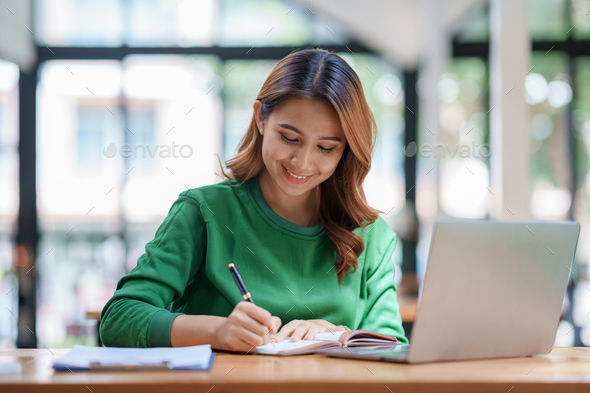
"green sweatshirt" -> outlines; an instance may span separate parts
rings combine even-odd
[[[331,241],[325,233],[321,222],[312,227],[299,226],[284,219],[274,212],[263,199],[257,176],[238,187],[232,187],[227,182],[191,189],[180,194],[132,271],[120,279],[114,294],[104,307],[101,314],[100,335],[105,346],[133,347],[170,347],[170,329],[175,317],[182,314],[228,316],[238,302],[243,300],[228,268],[229,262],[236,265],[256,304],[278,317],[285,324],[294,319],[324,319],[336,325],[345,325],[352,329],[366,329],[395,336],[403,343],[408,343],[403,329],[397,301],[392,254],[396,245],[396,235],[380,217],[361,232],[366,247],[358,259],[358,269],[345,275],[342,286],[338,281],[334,266],[336,255]],[[352,231],[361,237],[360,227]],[[235,186],[240,182],[229,180]]]

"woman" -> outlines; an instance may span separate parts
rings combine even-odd
[[[119,281],[116,292],[102,310],[100,332],[104,345],[144,347],[210,344],[215,349],[249,352],[256,346],[268,343],[272,336],[278,343],[291,335],[291,340],[313,339],[316,334],[349,328],[371,330],[395,336],[401,343],[407,343],[398,309],[391,257],[396,244],[396,236],[374,209],[367,204],[362,185],[369,170],[376,133],[375,123],[357,75],[342,58],[325,50],[310,49],[293,52],[275,65],[253,105],[253,118],[235,157],[226,162],[230,172],[223,183],[187,190],[181,193],[133,270]],[[237,266],[256,304],[244,302],[228,269],[229,262]]]

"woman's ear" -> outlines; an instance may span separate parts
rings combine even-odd
[[[255,100],[253,107],[255,120],[259,130],[260,134],[263,135],[263,123],[261,120],[261,114],[262,102],[259,100]]]

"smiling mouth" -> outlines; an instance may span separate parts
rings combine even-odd
[[[288,173],[294,178],[302,180],[307,178],[311,176],[312,175],[300,175],[295,173],[291,171],[285,167],[283,166]]]

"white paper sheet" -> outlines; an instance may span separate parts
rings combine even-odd
[[[321,342],[322,341],[308,340],[300,340],[296,342],[291,342],[291,337],[287,337],[283,342],[275,343],[276,348],[271,345],[273,344],[268,344],[256,347],[258,352],[262,352],[270,354],[271,353],[276,353],[282,351],[302,348],[316,343]]]
[[[331,332],[321,333],[317,334],[314,338],[314,340],[319,341],[338,341],[338,340],[342,334],[346,332],[347,331],[339,331],[335,332]]]
[[[54,369],[89,369],[92,362],[98,362],[102,365],[159,365],[165,362],[169,362],[171,368],[181,369],[182,368],[201,368],[206,369],[209,364],[212,353],[210,345],[204,345],[185,347],[130,348],[106,347],[92,347],[75,345],[65,356],[55,362]]]

